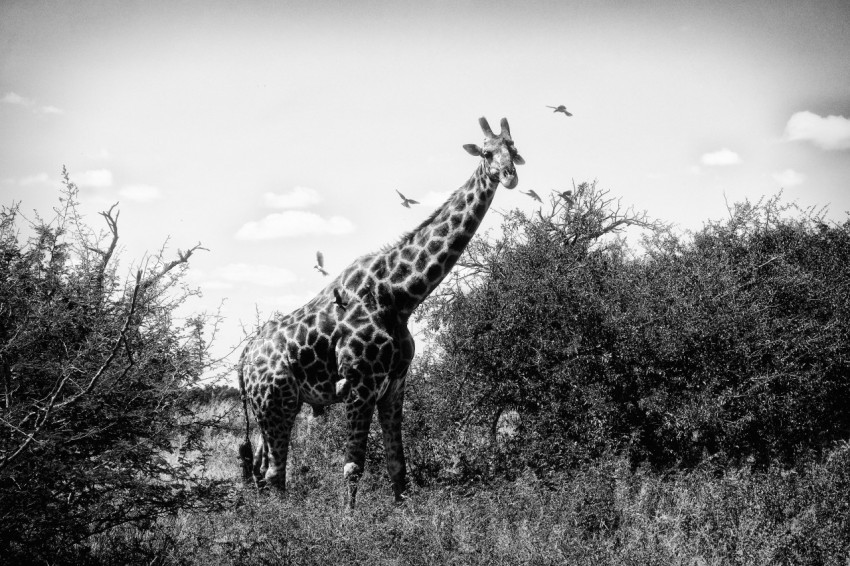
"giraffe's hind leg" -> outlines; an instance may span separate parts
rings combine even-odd
[[[291,379],[279,379],[286,376],[276,375],[275,381],[268,385],[260,403],[257,421],[263,437],[263,441],[255,456],[254,465],[254,474],[259,486],[272,488],[281,492],[285,491],[286,477],[286,467],[291,431],[301,405],[297,389]]]
[[[255,483],[261,489],[265,487],[265,481],[264,477],[268,466],[268,448],[264,438],[258,443],[258,445],[253,456],[253,467],[252,472]]]

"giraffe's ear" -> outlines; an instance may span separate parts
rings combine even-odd
[[[525,165],[525,161],[518,153],[514,155],[512,160],[515,165]]]
[[[474,144],[464,144],[463,147],[468,153],[474,156],[483,156],[483,150]]]

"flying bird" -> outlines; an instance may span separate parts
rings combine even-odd
[[[572,116],[573,114],[568,111],[567,110],[565,106],[566,105],[560,105],[556,107],[554,106],[548,106],[546,107],[554,109],[554,113],[562,112],[565,116]]]
[[[329,274],[324,268],[324,259],[323,255],[321,251],[316,252],[317,264],[313,267],[324,276],[328,276]]]
[[[419,204],[419,202],[415,200],[405,197],[400,191],[396,190],[396,191],[401,198],[402,200],[401,205],[407,208],[410,208],[409,204]]]
[[[525,194],[529,196],[535,200],[542,203],[542,200],[536,192],[530,189],[529,190],[525,192],[519,191],[523,194]]]
[[[349,303],[343,300],[341,295],[338,289],[334,289],[333,292],[335,299],[335,304],[344,310],[346,309]]]

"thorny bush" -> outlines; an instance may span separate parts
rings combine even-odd
[[[166,263],[161,254],[144,262],[125,282],[117,271],[118,213],[114,206],[101,214],[107,229],[99,235],[85,225],[77,209],[77,189],[65,173],[65,189],[51,221],[38,218],[23,228],[33,235],[22,240],[18,205],[3,208],[0,217],[0,389],[0,553],[10,562],[83,560],[86,537],[126,523],[144,524],[177,509],[210,505],[221,485],[196,478],[190,471],[204,462],[193,455],[203,423],[194,418],[186,387],[198,381],[205,366],[204,316],[194,318],[178,326],[172,312],[191,292],[179,283],[189,258],[200,246],[178,253],[177,259]],[[173,445],[176,438],[186,439],[180,446]]]

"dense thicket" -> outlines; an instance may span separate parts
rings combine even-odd
[[[189,474],[198,462],[187,456],[196,445],[201,422],[193,418],[185,387],[196,382],[205,364],[200,318],[180,326],[171,315],[187,294],[178,281],[194,247],[167,264],[159,257],[148,258],[126,282],[117,271],[118,212],[113,208],[102,214],[107,230],[98,235],[85,225],[76,208],[76,187],[66,179],[66,191],[53,219],[22,223],[18,207],[2,208],[0,219],[0,389],[0,552],[8,562],[82,560],[72,546],[93,534],[127,522],[142,523],[184,507],[198,504],[216,487]]]
[[[607,452],[627,452],[635,465],[645,461],[661,469],[710,462],[720,465],[794,465],[802,455],[815,455],[850,435],[850,224],[827,224],[821,215],[784,204],[777,198],[733,206],[727,220],[707,223],[697,233],[681,235],[626,209],[595,185],[582,184],[572,195],[554,196],[545,211],[529,216],[517,212],[506,217],[498,239],[478,238],[461,260],[462,268],[444,284],[444,292],[426,305],[422,316],[434,332],[438,355],[422,368],[411,398],[412,418],[435,438],[413,447],[421,471],[439,461],[439,446],[456,446],[457,474],[513,472],[529,467],[544,472],[567,468]],[[634,225],[648,229],[638,254],[629,248],[619,231]],[[491,437],[472,447],[465,431],[476,426]],[[417,405],[434,412],[433,425],[416,416]],[[504,440],[497,440],[507,414],[515,417]]]

